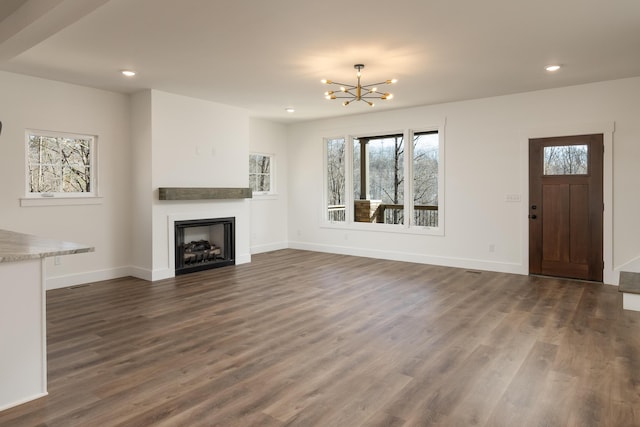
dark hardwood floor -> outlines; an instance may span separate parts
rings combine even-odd
[[[254,255],[252,263],[193,274],[154,283],[128,278],[48,292],[49,396],[0,413],[0,426],[472,426],[640,426],[640,313],[623,311],[617,287],[557,279],[501,274],[293,250]]]

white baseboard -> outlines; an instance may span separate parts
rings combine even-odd
[[[42,393],[39,393],[30,397],[26,398],[0,406],[0,412],[1,412],[10,408],[21,405],[28,402],[47,396],[49,394],[46,392]]]
[[[153,274],[151,270],[135,266],[130,266],[129,269],[129,275],[143,280],[150,281],[152,280],[152,274]]]
[[[150,281],[155,281],[162,280],[175,277],[175,270],[173,269],[160,269],[158,270],[153,270],[152,272]]]
[[[83,284],[119,278],[133,275],[132,272],[132,267],[127,266],[95,271],[75,274],[63,276],[51,277],[46,278],[46,289],[49,290],[68,287]]]
[[[640,295],[636,294],[626,293],[627,292],[623,293],[623,307],[625,310],[640,311]]]
[[[470,269],[526,275],[528,274],[528,266],[521,264],[464,258],[446,257],[403,252],[361,248],[356,248],[300,242],[279,242],[268,244],[251,247],[251,253],[236,256],[236,264],[251,263],[251,254],[261,253],[289,248],[296,249],[339,254],[392,260]],[[131,276],[149,281],[156,281],[176,277],[173,269],[150,270],[134,266],[128,266],[105,270],[64,276],[46,278],[47,289],[55,289],[99,281]],[[634,265],[625,264],[626,271],[640,271],[640,258],[632,261]],[[638,264],[636,270],[631,268]]]
[[[312,244],[300,242],[289,242],[289,248],[296,249],[340,254],[392,260],[418,263],[460,268],[516,274],[524,275],[528,275],[528,266],[516,263],[497,262],[484,260],[462,258],[444,257],[403,252],[344,247],[329,245]]]
[[[280,250],[289,248],[289,243],[285,241],[283,242],[279,242],[267,244],[259,245],[255,245],[251,247],[251,254],[255,254]]]
[[[46,289],[49,290],[69,287],[84,284],[130,276],[149,281],[156,281],[175,277],[175,271],[171,269],[150,270],[135,266],[127,266],[97,271],[81,273],[63,276],[49,277],[46,280]],[[251,263],[251,254],[245,254],[236,258],[236,264]]]
[[[640,272],[640,256],[639,256],[619,266],[616,266],[614,269],[618,271],[636,272]]]
[[[237,256],[236,257],[236,265],[250,263],[251,261],[251,255],[250,253],[248,254],[244,254]]]

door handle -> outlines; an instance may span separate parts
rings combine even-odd
[[[533,214],[528,216],[530,217],[528,218],[532,219],[536,219],[537,217],[537,215]]]

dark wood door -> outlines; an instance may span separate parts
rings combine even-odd
[[[533,139],[529,140],[529,187],[529,270],[531,274],[537,274],[582,279],[601,282],[603,276],[603,134]]]

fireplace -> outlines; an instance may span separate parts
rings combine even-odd
[[[175,231],[175,275],[179,275],[204,270],[231,265],[235,265],[235,217],[228,218],[216,218],[175,221],[174,225]]]

